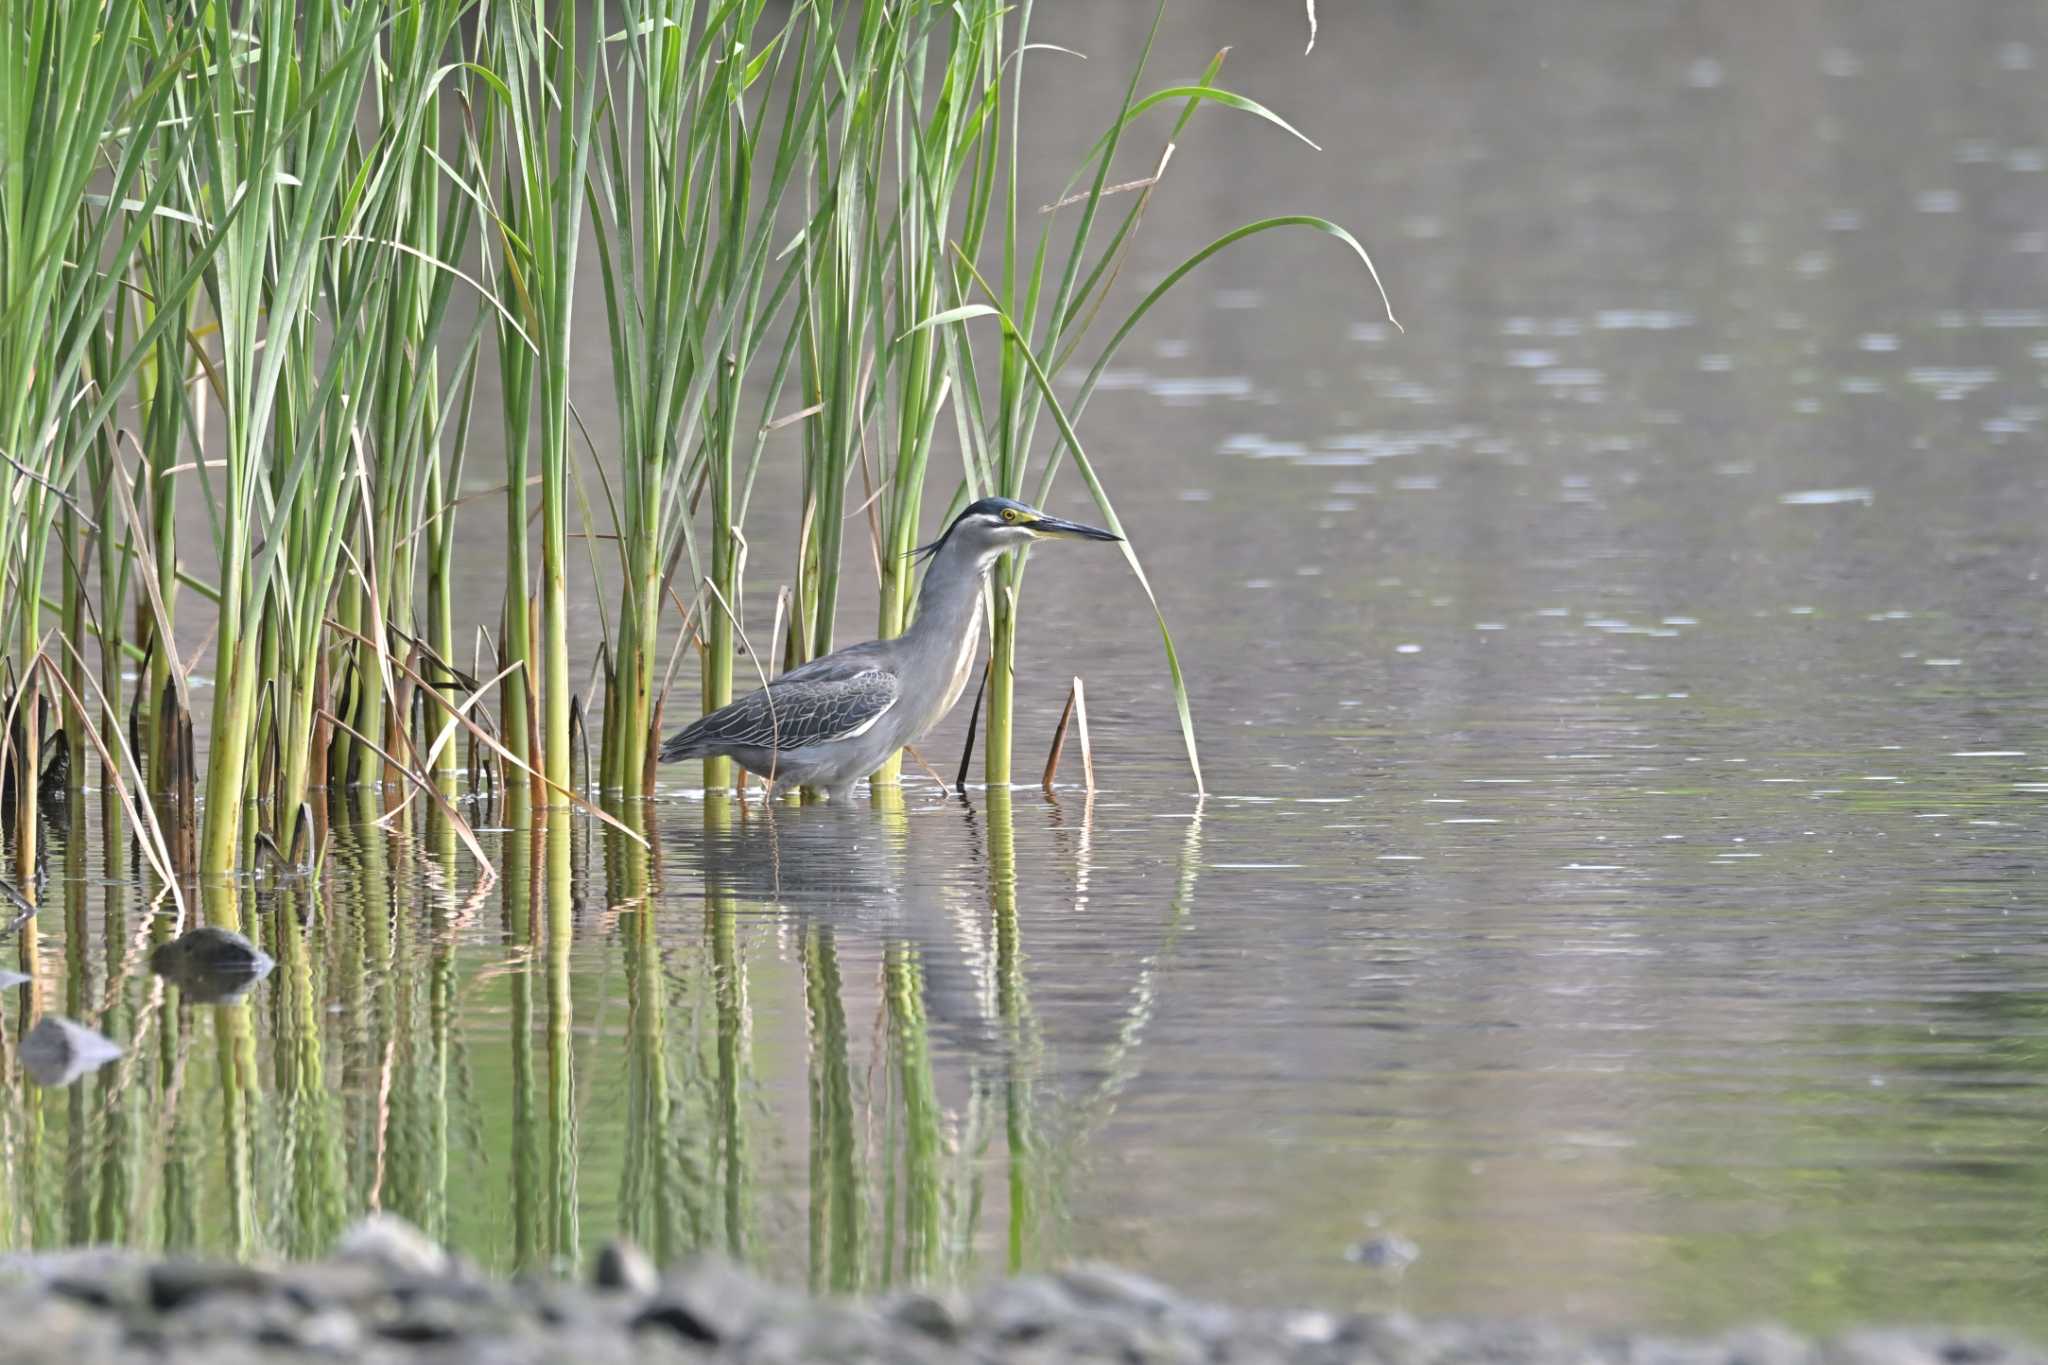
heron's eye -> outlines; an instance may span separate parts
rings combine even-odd
[[[1002,516],[1005,522],[1014,523],[1018,521],[1020,517],[1020,513],[1014,508],[1007,508],[1002,510]]]

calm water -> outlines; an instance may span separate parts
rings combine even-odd
[[[914,783],[899,808],[734,813],[678,785],[650,811],[651,856],[580,823],[568,838],[574,881],[550,895],[530,836],[490,834],[495,886],[431,828],[344,833],[319,884],[258,882],[239,913],[280,966],[236,1004],[199,1004],[149,972],[150,907],[105,876],[97,839],[60,843],[7,1045],[40,1004],[96,1023],[130,1051],[67,1089],[14,1082],[0,1111],[15,1245],[104,1239],[310,1255],[365,1207],[399,1210],[493,1267],[581,1259],[621,1227],[664,1254],[721,1246],[797,1283],[864,1288],[1105,1254],[1221,1296],[1679,1325],[1947,1318],[2048,1332],[2048,915],[2041,896],[2048,785],[2042,571],[2048,567],[2048,13],[2029,1],[1328,5],[1314,56],[1288,7],[1201,1],[1177,6],[1157,70],[1177,80],[1229,43],[1228,83],[1274,103],[1326,145],[1316,156],[1254,121],[1204,115],[1177,154],[1131,284],[1250,215],[1328,211],[1374,246],[1408,333],[1376,321],[1364,280],[1320,237],[1236,248],[1148,327],[1089,411],[1085,432],[1156,579],[1191,672],[1210,796],[1192,796],[1142,595],[1105,556],[1063,546],[1035,558],[1026,604],[1019,767],[1035,768],[1070,674],[1085,673],[1102,792],[957,801]],[[1058,101],[1045,68],[1042,146],[1085,146],[1150,7],[1076,6],[1034,34],[1096,56]],[[790,532],[764,479],[752,581],[765,623]],[[1374,1237],[1414,1244],[1404,1275],[1346,1257]],[[578,381],[601,442],[610,379],[595,368]],[[960,717],[926,751],[950,772]],[[867,624],[851,587],[844,639]]]

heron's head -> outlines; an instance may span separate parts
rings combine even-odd
[[[966,506],[939,539],[913,552],[919,560],[936,556],[944,546],[955,545],[972,552],[976,561],[985,563],[1013,547],[1038,540],[1060,538],[1119,542],[1123,537],[1109,531],[1056,517],[1009,498],[989,497]]]

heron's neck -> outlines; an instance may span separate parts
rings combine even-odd
[[[905,636],[916,637],[920,643],[945,643],[957,646],[976,626],[981,605],[983,584],[997,554],[978,554],[956,540],[949,540],[938,552],[926,572],[918,596],[915,617]],[[938,651],[949,663],[958,648]]]

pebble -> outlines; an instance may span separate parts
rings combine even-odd
[[[961,1328],[960,1315],[951,1304],[933,1294],[920,1291],[901,1292],[883,1304],[882,1312],[888,1320],[939,1341],[951,1343],[959,1339]]]
[[[210,926],[200,926],[156,948],[151,956],[152,971],[179,986],[186,1001],[193,1003],[229,1003],[243,995],[271,972],[276,962],[242,934]]]
[[[597,1288],[647,1296],[659,1289],[660,1277],[651,1259],[631,1240],[620,1238],[607,1243],[600,1251],[593,1268],[593,1283]]]
[[[1351,1246],[1346,1253],[1346,1259],[1361,1265],[1398,1274],[1421,1256],[1420,1248],[1411,1240],[1395,1235],[1383,1235],[1370,1238]]]

